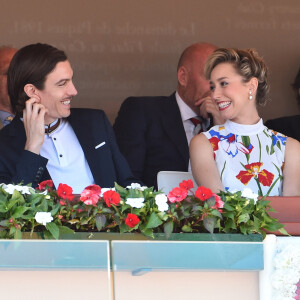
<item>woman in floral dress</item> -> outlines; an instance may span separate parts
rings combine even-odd
[[[230,191],[243,190],[247,187],[254,193],[261,195],[278,195],[291,196],[300,195],[300,143],[294,139],[287,137],[264,126],[257,110],[257,105],[265,105],[269,89],[267,76],[268,72],[265,63],[255,50],[244,50],[220,48],[215,51],[208,60],[205,69],[205,76],[209,79],[213,98],[226,122],[222,125],[214,126],[208,131],[194,137],[190,146],[190,154],[192,170],[195,179],[198,184],[208,187],[215,192],[226,189]]]

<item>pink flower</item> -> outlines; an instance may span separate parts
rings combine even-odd
[[[194,186],[193,181],[189,179],[190,180],[183,180],[179,185],[180,188],[188,190],[192,189]]]
[[[168,197],[169,201],[173,203],[178,202],[180,202],[187,197],[188,194],[188,190],[182,188],[176,187],[169,192]]]
[[[132,228],[136,226],[139,222],[140,220],[137,215],[129,213],[127,216],[126,221],[125,219],[125,224],[130,227]]]
[[[70,201],[72,201],[74,197],[73,193],[73,189],[69,186],[66,184],[64,184],[60,183],[58,187],[57,192],[58,197],[59,197],[65,200],[68,199]],[[62,203],[61,205],[63,205]]]
[[[117,192],[110,190],[108,191],[106,191],[103,195],[103,197],[108,207],[111,207],[111,204],[116,205],[118,205],[120,202],[120,196]]]
[[[195,193],[195,196],[198,198],[202,201],[204,201],[212,197],[213,193],[212,192],[209,188],[206,188],[202,186],[201,186],[199,187],[198,187]]]
[[[85,188],[81,194],[80,200],[86,204],[87,205],[91,205],[96,206],[98,201],[100,197],[99,195],[101,194],[101,187],[97,185],[92,184]]]
[[[221,197],[215,194],[213,194],[213,195],[215,199],[215,205],[211,208],[216,209],[217,209],[221,212],[222,212],[221,208],[223,208],[224,204],[224,203],[221,199]]]
[[[100,195],[101,193],[101,187],[98,185],[93,184],[88,186],[87,186],[81,194],[82,196],[82,193],[89,191],[92,193]]]
[[[80,199],[84,204],[89,205],[97,206],[97,203],[100,197],[98,196],[100,195],[94,194],[90,194],[86,196],[81,196]]]

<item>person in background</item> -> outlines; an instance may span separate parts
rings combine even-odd
[[[300,196],[300,143],[296,140],[273,131],[267,128],[258,114],[257,105],[264,105],[268,97],[268,71],[264,62],[255,50],[245,50],[221,48],[215,51],[208,60],[205,67],[205,75],[210,81],[212,96],[223,118],[227,120],[224,124],[215,126],[206,132],[194,137],[190,145],[190,151],[192,171],[197,184],[205,186],[216,192],[227,189],[231,191],[242,190],[247,187],[251,189],[253,193],[260,195],[285,196]]]
[[[5,46],[1,46],[0,49],[0,129],[9,124],[12,120],[14,116],[11,105],[7,90],[7,72],[11,61],[14,55],[17,51],[17,49],[11,47]]]
[[[205,131],[213,124],[222,124],[223,120],[215,103],[211,98],[211,94],[208,81],[204,78],[203,71],[205,61],[216,48],[216,46],[206,43],[197,43],[190,46],[184,50],[178,62],[177,73],[178,82],[177,87],[177,91],[170,96],[146,97],[129,97],[122,104],[120,110],[113,126],[120,149],[126,158],[134,175],[147,185],[157,187],[157,173],[160,171],[189,171],[189,142],[194,135],[200,131]]]
[[[271,128],[276,131],[279,131],[286,135],[296,139],[300,142],[300,115],[293,115],[295,116],[290,116],[278,118],[266,121],[265,125],[270,128]],[[295,90],[297,101],[298,99],[298,103],[300,106],[300,67],[297,75],[292,85],[294,90]]]
[[[78,94],[73,82],[73,71],[65,53],[50,45],[37,43],[29,45],[19,50],[12,59],[7,76],[8,91],[11,101],[13,111],[16,116],[11,123],[0,131],[0,182],[4,183],[27,184],[31,183],[34,188],[43,180],[52,179],[56,188],[61,183],[67,184],[73,188],[74,193],[81,193],[84,188],[91,184],[97,184],[103,187],[113,187],[115,182],[125,186],[136,182],[125,159],[120,152],[115,139],[112,128],[103,110],[87,109],[71,109],[72,98]]]

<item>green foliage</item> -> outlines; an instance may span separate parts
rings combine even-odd
[[[35,190],[27,186],[11,186],[0,185],[0,238],[21,238],[23,232],[42,232],[45,238],[59,239],[61,234],[71,234],[76,231],[93,232],[97,231],[106,232],[138,232],[150,237],[155,233],[165,233],[167,237],[176,232],[199,233],[203,232],[218,233],[241,233],[246,234],[259,233],[265,235],[265,230],[272,231],[280,231],[287,234],[281,225],[267,213],[272,210],[268,201],[263,199],[256,202],[252,199],[242,197],[240,192],[234,193],[222,192],[203,201],[199,199],[193,194],[187,196],[180,201],[172,203],[159,191],[155,191],[151,188],[136,186],[124,188],[115,183],[115,190],[120,196],[120,203],[112,203],[109,207],[101,195],[94,204],[85,204],[79,195],[70,201],[59,198],[55,190],[49,189],[47,193]],[[44,211],[53,220],[49,220],[43,225],[37,221],[36,214]],[[144,200],[141,207],[132,206],[125,202],[136,198]],[[164,210],[158,203],[158,195],[162,196],[165,201]],[[133,214],[134,218],[130,219]]]
[[[288,233],[283,229],[283,225],[279,223],[277,219],[271,217],[267,212],[273,211],[270,205],[270,201],[266,201],[263,197],[255,202],[253,199],[246,198],[241,196],[241,191],[235,193],[225,192],[221,192],[220,195],[222,199],[225,203],[222,214],[224,220],[220,223],[219,228],[220,232],[231,233],[241,233],[246,234],[257,233],[262,234],[264,237],[266,234],[265,230],[272,232],[279,230],[286,235]]]

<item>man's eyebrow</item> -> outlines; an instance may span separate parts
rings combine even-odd
[[[62,79],[55,83],[58,84],[59,84],[65,81],[70,81],[70,79],[66,78],[67,79]]]

